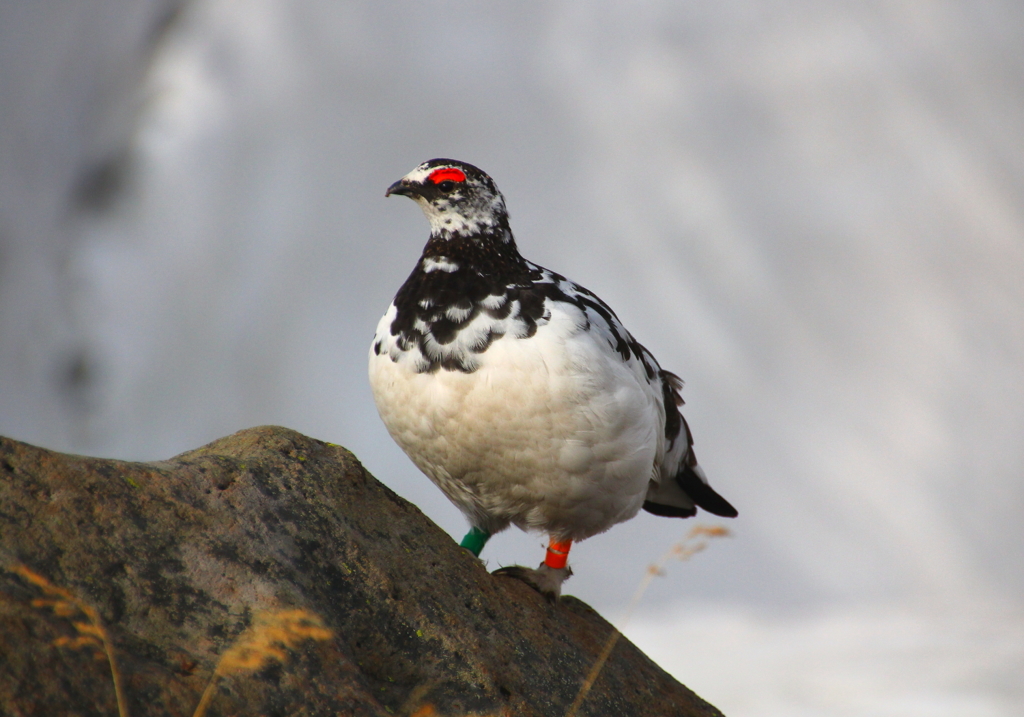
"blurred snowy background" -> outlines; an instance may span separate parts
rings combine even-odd
[[[495,177],[506,196],[523,253],[598,292],[663,364],[686,379],[687,415],[711,481],[741,511],[733,535],[655,581],[625,633],[682,681],[731,716],[1024,716],[1024,4],[1017,0],[556,3],[363,3],[322,0],[0,0],[0,433],[54,449],[130,459],[163,459],[250,425],[278,423],[352,449],[374,474],[460,538],[464,521],[391,442],[376,415],[365,377],[366,352],[376,322],[418,256],[428,228],[414,203],[383,197],[384,188],[424,159],[446,155],[476,163]],[[645,515],[576,547],[570,591],[617,621],[646,567],[691,526]],[[542,539],[513,531],[493,540],[483,555],[491,565],[540,561]]]

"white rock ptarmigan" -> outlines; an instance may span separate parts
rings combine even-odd
[[[635,516],[641,508],[660,516],[690,517],[699,507],[719,516],[734,517],[737,511],[710,487],[694,455],[690,431],[680,412],[682,383],[633,338],[606,304],[587,289],[524,259],[516,248],[503,198],[492,179],[478,168],[457,160],[435,159],[422,164],[388,188],[386,195],[399,194],[415,199],[430,222],[431,233],[421,257],[379,323],[369,355],[369,377],[378,411],[392,437],[414,462],[466,516],[472,528],[461,544],[478,556],[489,537],[513,524],[525,530],[543,531],[551,538],[545,561],[535,570],[515,566],[495,571],[527,581],[550,598],[557,597],[570,571],[565,561],[571,545]]]

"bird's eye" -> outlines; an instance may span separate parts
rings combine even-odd
[[[437,185],[442,192],[448,193],[454,190],[456,183],[450,180],[444,180]]]

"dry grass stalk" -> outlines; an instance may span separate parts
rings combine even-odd
[[[287,650],[294,649],[305,640],[324,640],[332,638],[332,632],[325,628],[317,615],[305,610],[298,609],[273,612],[261,612],[256,615],[252,626],[241,635],[222,655],[192,717],[202,717],[213,697],[219,680],[223,677],[257,671],[273,661],[284,662],[288,656]]]
[[[66,589],[53,584],[43,576],[20,564],[16,564],[6,568],[40,590],[46,597],[33,599],[30,604],[36,608],[50,608],[57,617],[70,618],[80,614],[85,615],[86,621],[76,620],[71,623],[78,633],[77,637],[64,636],[56,638],[52,644],[57,647],[65,647],[71,649],[93,648],[95,659],[106,659],[109,665],[115,693],[119,717],[128,717],[121,676],[115,660],[112,642],[97,611],[90,605]]]
[[[722,526],[695,525],[682,540],[674,544],[654,563],[649,565],[628,606],[622,622],[623,630],[629,621],[640,600],[654,578],[665,574],[665,566],[672,560],[684,561],[707,548],[710,539],[730,535],[729,530]],[[621,635],[621,630],[614,629],[582,685],[574,701],[567,712],[565,717],[575,717],[604,666]]]

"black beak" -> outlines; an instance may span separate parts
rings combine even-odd
[[[411,196],[415,194],[414,190],[403,180],[398,180],[386,189],[385,197],[395,194],[405,196]]]

